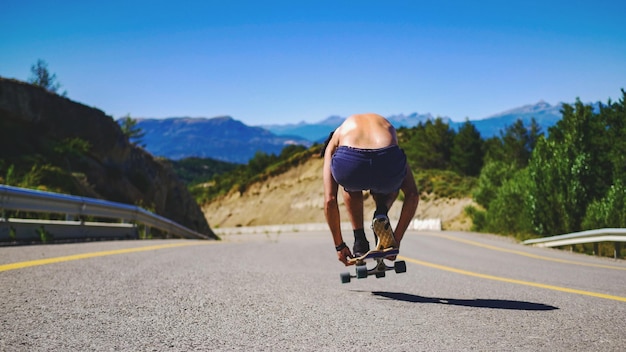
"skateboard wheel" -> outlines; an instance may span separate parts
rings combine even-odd
[[[357,266],[356,269],[356,277],[360,279],[365,278],[369,275],[368,274],[367,266],[363,265],[361,266]]]
[[[375,274],[376,278],[381,278],[385,277],[385,272],[383,271],[384,272],[379,272]]]
[[[340,274],[341,282],[345,284],[346,283],[350,283],[351,279],[351,276],[349,272],[344,272]]]
[[[396,261],[394,264],[394,269],[396,273],[405,273],[406,271],[406,262],[404,261]]]

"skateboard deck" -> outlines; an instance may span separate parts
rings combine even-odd
[[[397,273],[401,273],[406,272],[406,263],[403,261],[395,261],[395,258],[399,253],[399,249],[387,217],[374,218],[372,227],[377,238],[376,248],[358,257],[349,259],[348,262],[349,265],[356,265],[356,275],[352,275],[348,272],[341,273],[340,276],[342,283],[349,283],[352,278],[365,278],[370,275],[374,275],[378,278],[384,277],[387,271],[393,270]],[[367,260],[375,260],[376,264],[373,268],[368,269],[367,264]],[[389,266],[383,261],[387,259],[394,261],[394,266]]]
[[[394,256],[399,254],[399,249],[391,247],[392,248],[388,248],[381,250],[371,250],[359,257],[353,258],[348,259],[349,265],[362,265],[369,259],[384,258]]]

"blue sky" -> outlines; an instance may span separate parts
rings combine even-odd
[[[587,102],[621,98],[620,88],[626,88],[626,1],[532,1],[365,1],[268,1],[50,1],[8,0],[0,4],[0,76],[26,81],[31,76],[30,68],[39,58],[46,61],[70,99],[98,108],[115,118],[128,114],[134,117],[210,117],[229,115],[250,125],[277,123],[315,122],[332,115],[346,116],[361,112],[375,112],[385,115],[419,112],[449,117],[456,121],[479,119],[508,109],[544,100],[552,104],[580,100]]]

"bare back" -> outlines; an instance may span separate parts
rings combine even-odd
[[[382,116],[375,114],[357,114],[349,117],[336,129],[335,134],[338,141],[337,145],[342,146],[348,146],[363,149],[378,149],[398,144],[395,130],[391,124]]]

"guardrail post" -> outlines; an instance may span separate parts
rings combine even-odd
[[[594,242],[593,245],[593,254],[597,256],[599,256],[600,255],[599,250],[599,244],[596,242]]]
[[[621,257],[621,243],[619,242],[614,242],[614,259],[617,259]]]

